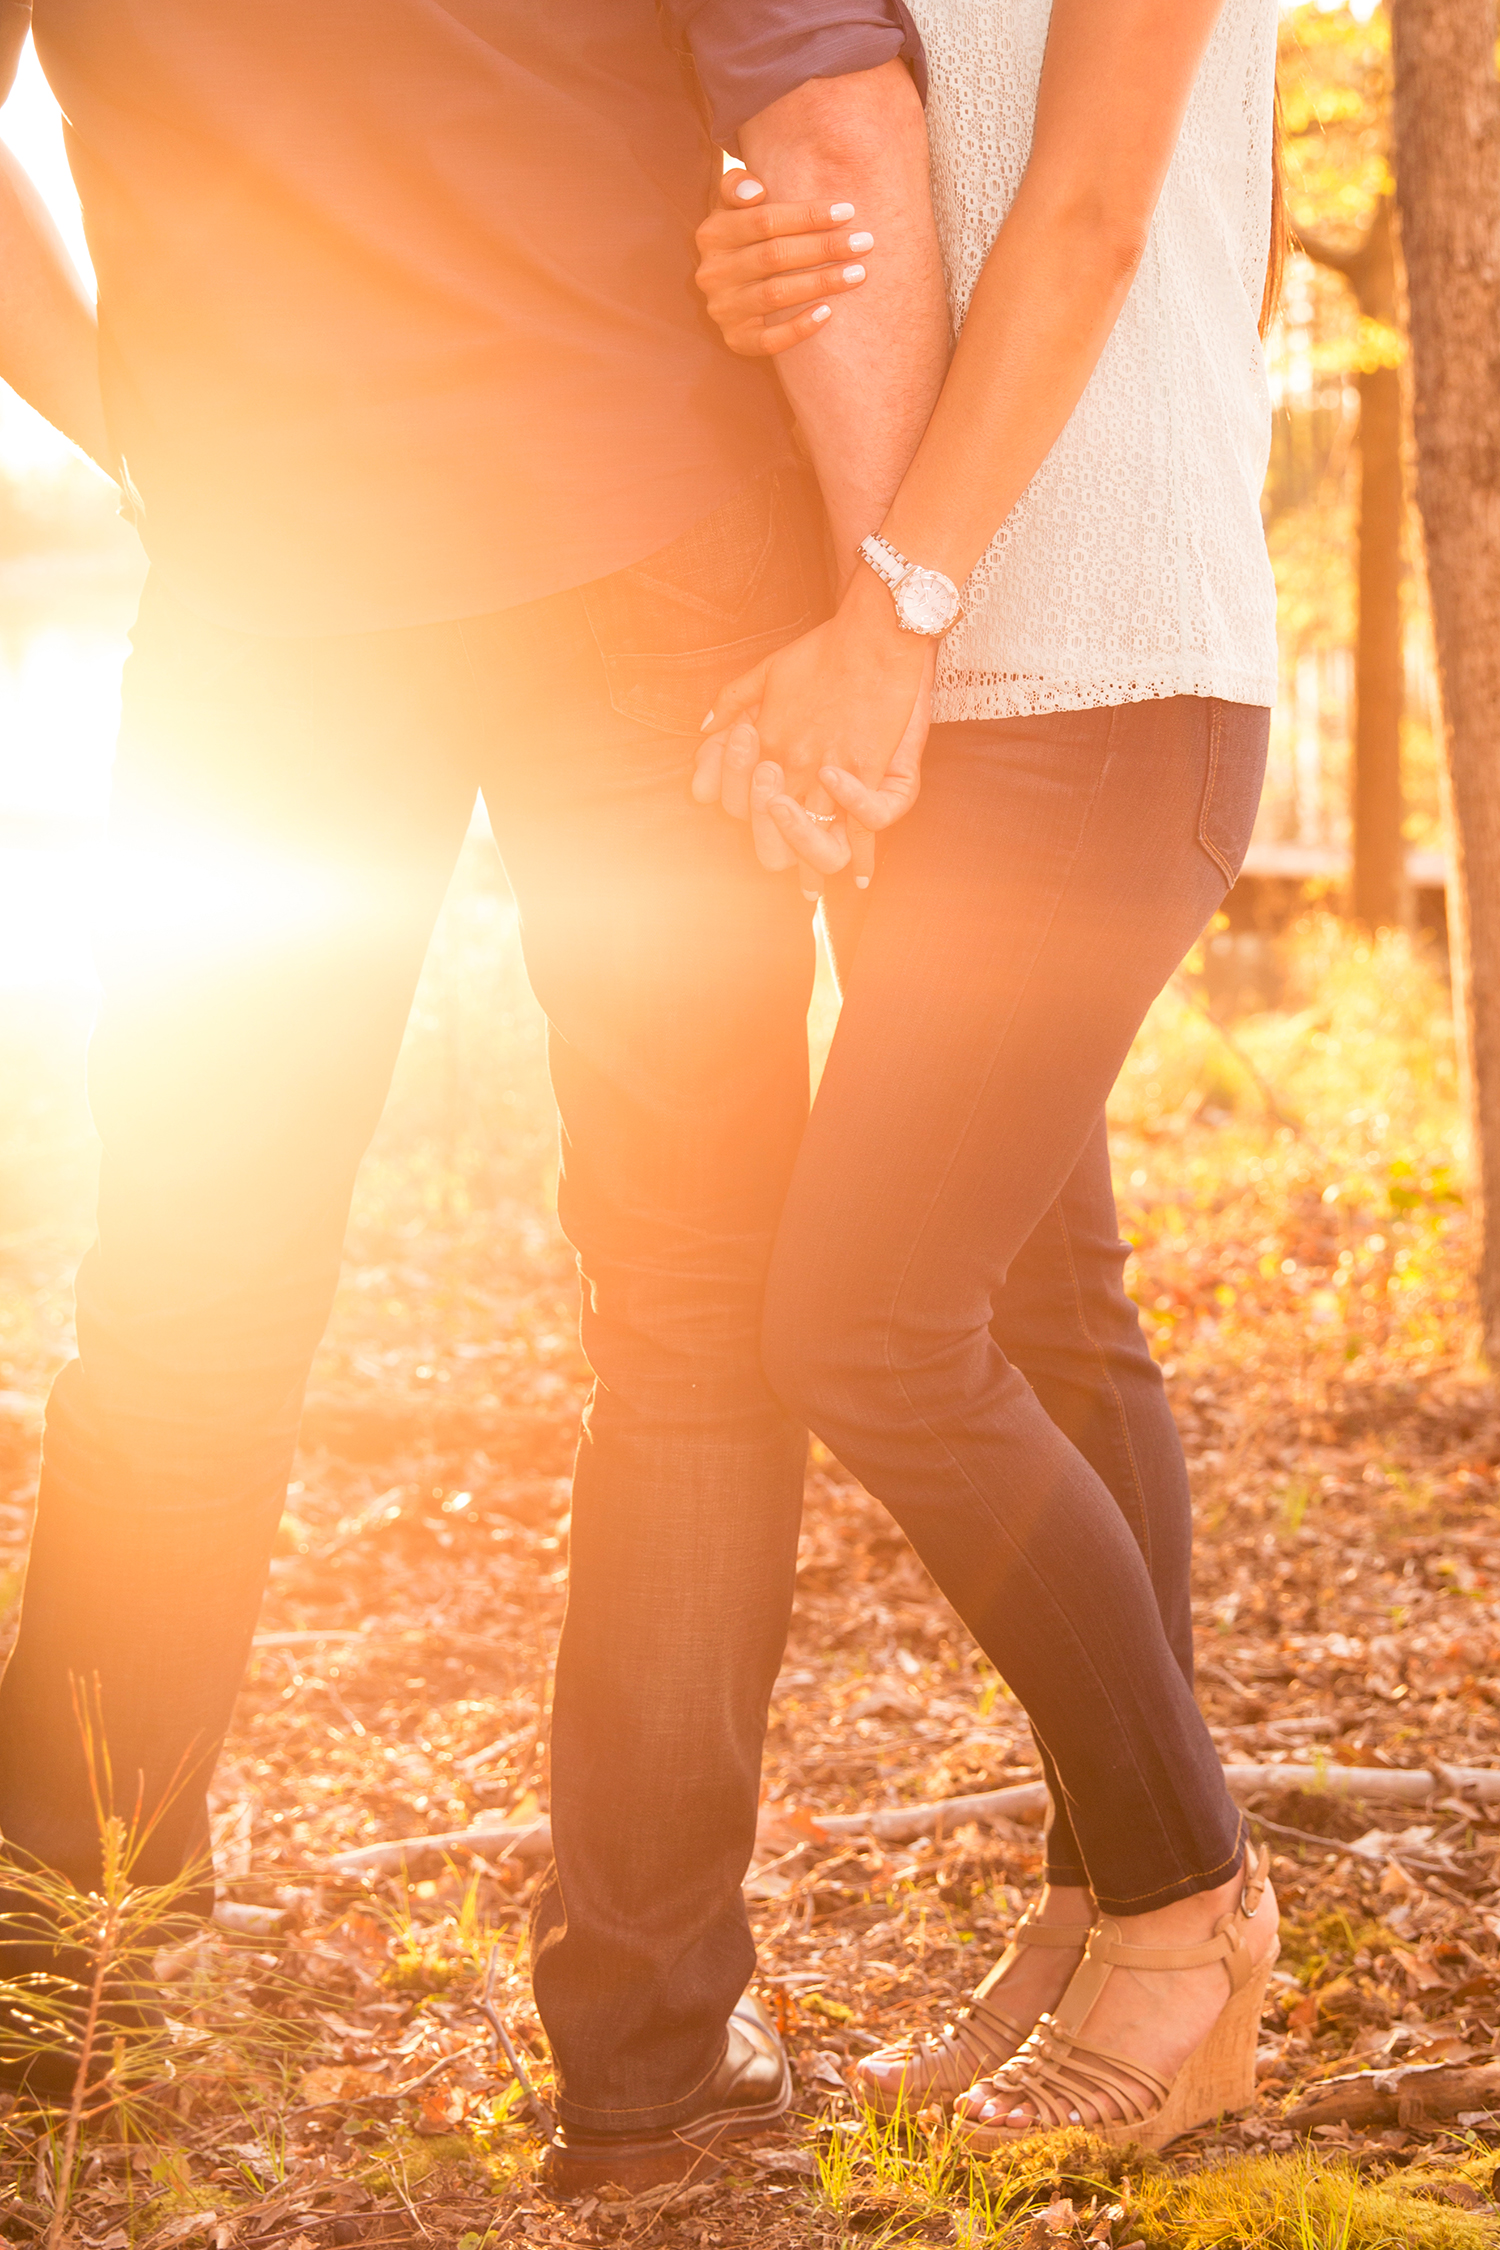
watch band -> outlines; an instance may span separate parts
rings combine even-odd
[[[860,543],[857,552],[894,593],[915,566],[877,533],[868,534]]]

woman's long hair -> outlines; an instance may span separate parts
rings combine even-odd
[[[1282,106],[1279,84],[1275,94],[1271,163],[1271,222],[1268,260],[1259,319],[1259,331],[1263,339],[1273,323],[1280,304],[1287,257],[1292,244],[1286,204]]]

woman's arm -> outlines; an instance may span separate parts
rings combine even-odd
[[[900,550],[962,583],[1030,482],[1082,396],[1137,273],[1196,76],[1223,0],[1055,0],[1041,80],[1032,152],[1014,203],[982,270],[942,397],[881,531]]]
[[[1081,397],[1135,277],[1189,97],[1223,0],[1054,0],[1031,156],[1017,196],[981,273],[941,396],[880,528],[899,552],[962,583],[1040,467]],[[880,814],[872,793],[907,722],[919,686],[926,643],[898,628],[888,589],[861,565],[830,625],[780,653],[715,702],[720,723],[741,710],[754,713],[765,756],[783,767],[788,793],[803,796],[819,777],[845,810],[863,819]],[[834,831],[815,827],[781,801],[777,823],[815,866],[848,849]]]
[[[39,194],[11,152],[0,143],[0,378],[114,477],[116,473],[100,395],[97,329],[93,305]]]

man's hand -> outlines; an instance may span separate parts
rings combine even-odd
[[[745,171],[725,174],[720,187],[720,206],[696,230],[701,262],[695,275],[709,312],[731,349],[743,356],[776,356],[812,335],[833,314],[829,298],[858,288],[867,277],[863,257],[875,247],[873,234],[848,225],[856,216],[852,202],[775,204],[765,201],[765,187]]]

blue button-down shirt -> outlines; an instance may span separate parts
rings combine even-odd
[[[42,63],[62,105],[100,291],[101,362],[109,427],[143,501],[147,548],[180,599],[230,625],[286,633],[367,629],[486,612],[588,581],[656,549],[788,448],[787,422],[773,374],[724,350],[693,289],[694,230],[711,198],[719,137],[807,78],[859,70],[920,51],[898,0],[515,0],[21,0],[0,0],[0,87],[7,84],[30,14]]]
[[[895,58],[907,61],[925,98],[925,55],[910,13],[900,0],[664,0],[664,11],[690,49],[709,104],[714,134],[727,147],[733,148],[740,126],[774,101],[809,80],[859,72]]]

